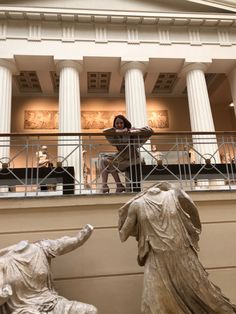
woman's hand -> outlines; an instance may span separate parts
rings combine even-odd
[[[124,134],[128,133],[129,130],[126,128],[122,129],[116,129],[116,133],[120,133]]]
[[[130,133],[140,133],[142,132],[138,129],[132,129],[131,128]]]

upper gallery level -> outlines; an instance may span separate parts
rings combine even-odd
[[[112,2],[104,1],[99,5],[94,1],[63,1],[63,9],[61,1],[35,1],[28,6],[27,1],[17,1],[0,2],[0,29],[1,51],[0,57],[10,59],[18,55],[35,55],[54,56],[55,60],[60,59],[68,59],[77,60],[83,57],[120,57],[124,60],[144,59],[155,58],[187,59],[189,61],[208,62],[212,60],[235,60],[236,30],[235,8],[230,4],[231,0],[220,2],[224,4],[224,9],[218,7],[218,1],[204,1],[209,6],[199,3],[203,1],[178,1],[178,5],[174,0],[162,1],[131,1],[117,0]]]

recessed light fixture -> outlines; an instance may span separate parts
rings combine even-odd
[[[234,103],[233,102],[229,104],[229,107],[234,107]]]

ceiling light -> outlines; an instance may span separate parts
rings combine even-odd
[[[234,103],[233,102],[229,104],[229,107],[234,107]]]

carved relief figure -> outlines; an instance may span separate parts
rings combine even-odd
[[[168,110],[159,110],[157,111],[148,111],[148,125],[153,128],[169,128],[169,123]]]
[[[58,127],[58,112],[54,110],[25,110],[24,113],[24,129],[57,129]]]
[[[201,231],[201,225],[197,209],[193,202],[185,192],[172,186],[166,182],[162,182],[139,194],[120,209],[119,214],[119,230],[121,241],[125,241],[130,236],[135,236],[138,242],[138,265],[145,266],[144,273],[144,283],[142,299],[142,314],[191,314],[236,313],[236,307],[221,293],[220,289],[208,280],[208,275],[197,257],[199,235]]]
[[[50,270],[50,262],[52,258],[69,252],[81,246],[90,236],[93,230],[92,225],[86,225],[76,236],[72,237],[65,236],[56,240],[42,240],[31,244],[26,241],[22,241],[15,245],[0,250],[0,313],[3,314],[58,314],[97,314],[97,309],[91,305],[75,301],[70,301],[61,296],[55,291]]]
[[[82,129],[103,129],[107,127],[112,124],[114,117],[119,113],[107,111],[82,111],[81,113],[81,117]]]

